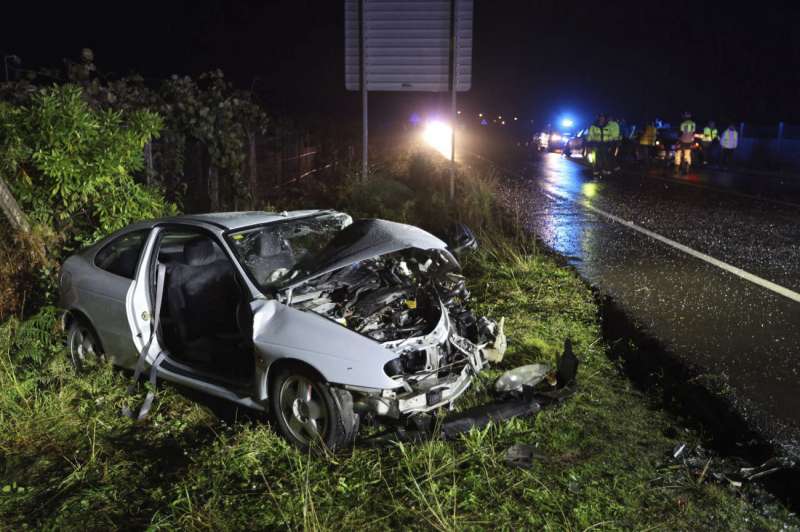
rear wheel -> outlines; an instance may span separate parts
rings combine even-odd
[[[83,320],[78,319],[74,319],[69,327],[67,337],[67,346],[69,350],[70,358],[72,364],[77,371],[84,371],[96,366],[104,364],[106,359],[94,332]]]
[[[270,408],[280,433],[290,442],[304,450],[319,444],[333,450],[345,446],[353,440],[358,426],[357,418],[352,409],[352,399],[349,392],[332,388],[318,375],[311,369],[301,365],[294,365],[281,367],[271,380],[270,393]]]

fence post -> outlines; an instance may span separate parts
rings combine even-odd
[[[210,204],[210,211],[215,212],[219,211],[220,206],[219,183],[219,176],[217,168],[213,164],[209,164],[208,173],[208,188]]]
[[[744,138],[744,135],[745,123],[741,121],[739,129],[738,142],[739,146],[734,152],[733,157],[735,161],[737,159],[736,155],[741,152],[740,146],[742,146]],[[741,160],[741,157],[738,158]]]

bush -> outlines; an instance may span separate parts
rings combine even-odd
[[[350,169],[340,176],[341,187],[333,190],[333,197],[326,198],[331,207],[345,210],[357,217],[381,217],[420,226],[435,233],[441,233],[454,222],[463,222],[475,230],[488,232],[500,228],[507,217],[497,211],[497,199],[498,181],[493,174],[472,168],[460,166],[456,176],[456,195],[451,201],[449,194],[450,164],[444,158],[428,150],[418,150],[409,152],[381,166],[373,168],[368,181],[362,181],[356,170]],[[300,205],[293,201],[279,203],[300,208],[310,208],[309,204]]]
[[[8,181],[18,201],[34,222],[51,228],[65,251],[93,241],[136,220],[158,216],[174,211],[174,207],[166,202],[158,190],[136,183],[130,173],[143,168],[143,146],[157,134],[162,124],[159,115],[146,111],[125,112],[93,109],[84,99],[80,86],[67,84],[38,90],[27,105],[14,105],[0,101],[0,172]],[[49,253],[61,259],[62,247],[49,245]]]

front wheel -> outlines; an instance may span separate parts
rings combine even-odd
[[[84,371],[92,367],[105,364],[105,356],[93,330],[80,319],[74,319],[69,327],[67,335],[67,345],[69,352],[71,362],[76,371]]]
[[[299,365],[281,367],[271,380],[269,404],[280,433],[291,443],[304,450],[319,444],[332,450],[342,448],[353,441],[358,427],[358,419],[352,408],[352,399],[349,392],[332,388],[315,372],[309,368]]]

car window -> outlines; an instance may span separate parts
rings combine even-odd
[[[295,268],[315,255],[321,250],[345,227],[352,223],[350,216],[342,213],[325,213],[315,216],[271,223],[233,233],[228,238],[239,260],[256,284],[263,288],[280,286],[303,272]]]
[[[130,279],[134,279],[137,266],[141,252],[150,230],[142,230],[125,234],[110,242],[98,252],[95,258],[95,265],[100,268],[114,274]]]

